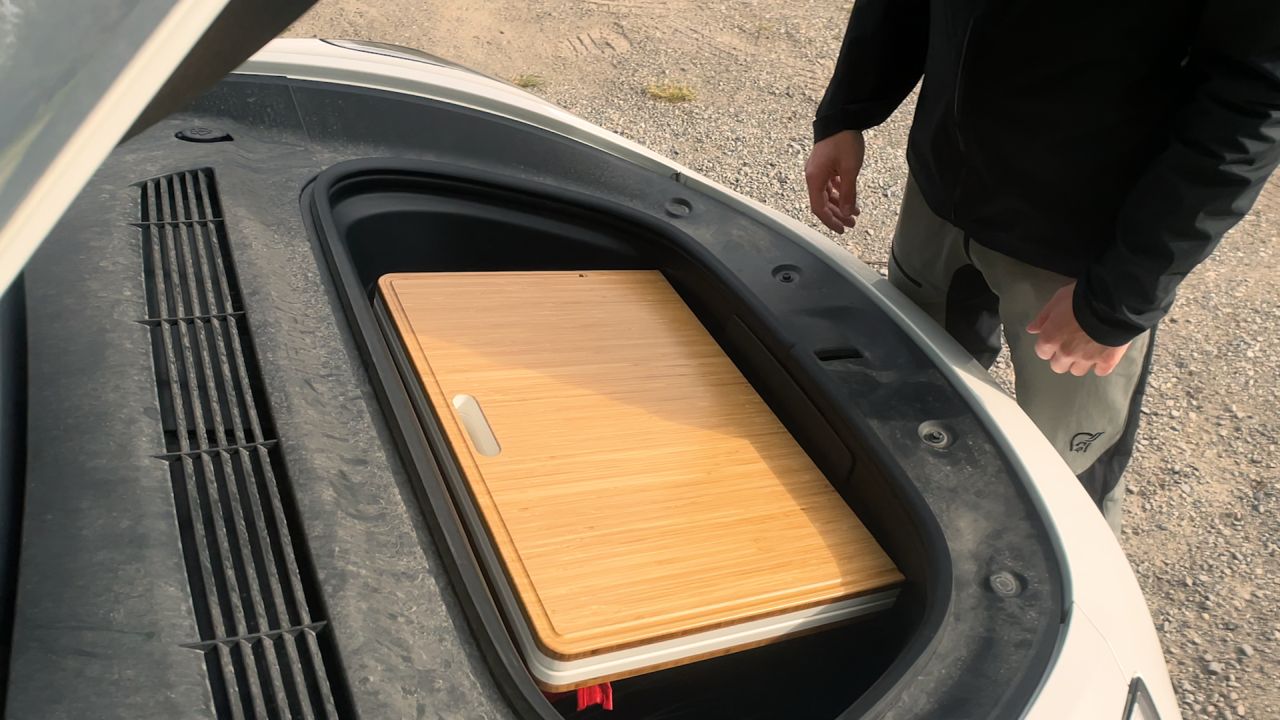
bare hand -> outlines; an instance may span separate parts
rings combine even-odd
[[[855,226],[855,218],[860,212],[856,200],[856,181],[862,166],[865,152],[864,140],[861,131],[846,130],[835,134],[815,144],[805,167],[805,176],[812,211],[822,223],[836,233],[843,233],[845,229]]]
[[[1059,374],[1069,372],[1075,376],[1084,377],[1091,369],[1099,376],[1106,376],[1112,372],[1128,348],[1129,343],[1117,347],[1100,344],[1091,339],[1080,326],[1075,318],[1072,302],[1076,283],[1072,282],[1056,292],[1046,304],[1037,317],[1026,329],[1029,333],[1039,335],[1035,348],[1037,356],[1049,362],[1052,370]]]

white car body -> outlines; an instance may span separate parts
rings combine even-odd
[[[589,123],[523,90],[463,69],[444,66],[389,49],[361,49],[317,40],[281,39],[272,42],[238,69],[237,73],[271,75],[384,90],[453,103],[542,128],[666,174],[679,173],[683,182],[809,245],[836,263],[849,280],[874,287],[882,308],[925,350],[964,395],[1013,463],[1049,523],[1064,573],[1066,630],[1033,704],[1025,710],[1026,718],[1093,720],[1124,717],[1133,679],[1141,678],[1151,695],[1161,720],[1181,717],[1158,638],[1142,592],[1118,541],[1069,468],[1023,411],[955,341],[884,278],[817,231],[624,138]]]

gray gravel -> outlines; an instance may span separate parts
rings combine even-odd
[[[1280,391],[1278,274],[1280,259],[1274,244],[1280,229],[1280,188],[1273,182],[1255,210],[1184,284],[1179,301],[1159,334],[1154,371],[1129,484],[1124,542],[1160,630],[1184,714],[1196,718],[1280,718],[1280,522],[1274,513],[1280,505]],[[470,0],[400,1],[324,0],[290,31],[293,35],[366,38],[420,47],[497,76],[538,75],[545,83],[534,91],[595,123],[635,140],[811,225],[800,172],[810,144],[809,122],[836,54],[850,3],[841,1],[707,3],[693,0],[591,0],[575,3],[539,0],[508,5]],[[911,107],[906,107],[870,134],[860,189],[861,221],[840,242],[864,260],[883,269],[905,175],[904,151]],[[648,98],[644,86],[659,81],[687,83],[698,99],[674,106]],[[1007,361],[996,372],[1007,383]]]

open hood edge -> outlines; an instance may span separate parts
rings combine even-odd
[[[222,78],[278,34],[313,4],[314,0],[282,0],[271,2],[240,0],[177,0],[152,34],[148,36],[40,174],[30,183],[9,217],[0,226],[0,293],[5,291],[115,145],[181,107],[183,103]]]

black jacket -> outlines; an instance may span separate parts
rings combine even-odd
[[[1248,210],[1280,158],[1280,0],[856,0],[834,75],[814,122],[816,140],[846,129],[866,129],[885,121],[924,75],[907,152],[910,169],[931,209],[982,244],[1033,265],[1079,279],[1073,306],[1080,325],[1098,342],[1118,346],[1156,324],[1172,304],[1177,284]]]

